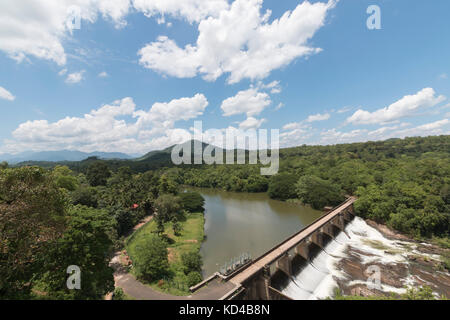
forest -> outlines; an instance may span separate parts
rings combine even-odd
[[[108,266],[112,253],[125,247],[125,238],[133,227],[144,217],[158,211],[151,251],[158,259],[136,253],[140,261],[152,261],[153,266],[167,266],[167,244],[163,237],[170,225],[172,235],[179,232],[181,222],[189,213],[202,212],[203,200],[197,193],[185,194],[183,186],[207,187],[239,192],[267,192],[272,198],[304,204],[320,210],[327,206],[337,205],[349,195],[356,195],[355,211],[358,215],[386,224],[397,230],[417,238],[432,238],[448,248],[450,216],[450,136],[394,139],[386,141],[329,146],[303,146],[280,150],[280,173],[274,176],[261,176],[259,165],[201,165],[176,167],[170,163],[170,151],[154,152],[137,160],[113,160],[105,161],[94,158],[79,162],[49,163],[25,163],[10,168],[6,162],[0,165],[0,299],[100,299],[114,288],[112,269]],[[66,285],[66,268],[71,264],[90,271],[82,277],[82,290],[67,290]],[[194,252],[184,258],[186,281],[193,282],[199,280],[200,257]],[[167,268],[149,268],[137,269],[137,274],[151,283],[167,272]],[[149,243],[142,243],[143,248],[149,247]]]

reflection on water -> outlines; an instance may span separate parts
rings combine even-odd
[[[321,212],[294,204],[287,203],[270,199],[267,194],[233,193],[209,189],[194,189],[202,194],[205,199],[205,231],[206,239],[202,246],[201,252],[204,262],[203,271],[205,276],[211,275],[232,258],[240,256],[243,252],[248,252],[255,258],[320,217]]]

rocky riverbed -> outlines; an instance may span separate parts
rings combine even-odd
[[[335,267],[340,271],[340,275],[332,275],[342,294],[363,296],[382,295],[387,296],[393,293],[398,294],[405,293],[407,287],[414,287],[427,286],[431,288],[436,296],[450,297],[450,275],[443,262],[443,256],[449,255],[449,251],[432,244],[419,242],[391,230],[385,226],[371,221],[366,221],[368,228],[361,227],[359,233],[352,228],[349,241],[343,250],[341,259],[337,261]],[[361,225],[365,222],[361,220]],[[380,280],[378,284],[376,278]]]

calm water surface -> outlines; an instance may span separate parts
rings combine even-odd
[[[205,199],[205,231],[206,239],[202,246],[201,251],[204,263],[203,270],[204,275],[208,276],[219,270],[221,266],[232,258],[240,256],[243,252],[249,252],[255,258],[320,217],[322,213],[313,209],[270,199],[267,194],[233,193],[209,189],[194,189],[202,194]]]

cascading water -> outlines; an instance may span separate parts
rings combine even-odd
[[[357,217],[345,227],[345,232],[341,232],[332,240],[310,261],[305,263],[305,265],[298,274],[292,277],[288,284],[281,290],[283,294],[297,300],[324,299],[333,295],[333,291],[337,286],[336,278],[345,279],[350,283],[353,281],[346,274],[338,269],[336,265],[345,257],[348,249],[353,247],[353,254],[356,254],[363,264],[366,265],[373,263],[386,264],[395,264],[408,263],[406,258],[408,254],[419,254],[423,256],[427,254],[416,251],[417,246],[410,242],[386,239],[378,230],[369,226],[363,219]],[[404,288],[394,288],[383,284],[380,291],[402,293],[406,291]],[[410,285],[414,282],[411,277],[407,277],[400,281],[405,285]],[[439,259],[439,256],[427,255],[431,259]],[[389,254],[385,253],[389,250]]]

